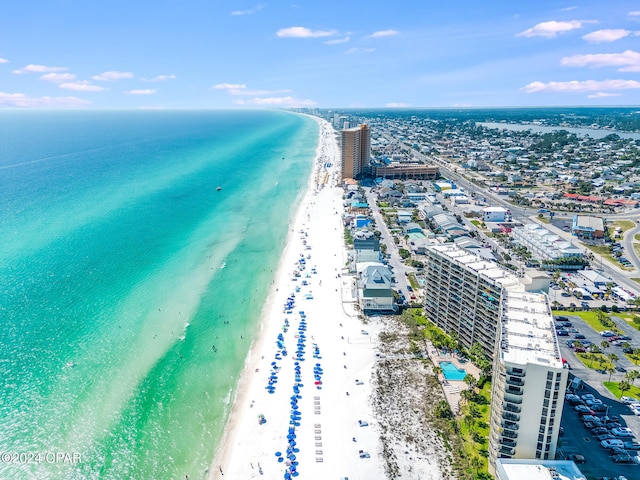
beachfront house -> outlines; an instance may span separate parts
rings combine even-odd
[[[360,306],[363,312],[376,313],[391,313],[395,312],[395,308],[394,297],[392,287],[392,274],[388,267],[380,263],[372,262],[361,264],[358,265],[358,296]]]
[[[354,256],[356,263],[376,262],[380,262],[381,259],[380,244],[379,240],[372,231],[365,230],[359,230],[353,233],[353,241],[355,256]]]

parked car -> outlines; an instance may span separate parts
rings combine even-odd
[[[619,453],[615,455],[612,458],[615,463],[634,463],[634,459],[627,453]]]
[[[577,412],[582,415],[593,415],[595,412],[588,407],[584,405],[576,405],[574,408],[576,412]]]
[[[601,331],[600,334],[601,336],[606,338],[615,336],[615,333],[611,331],[607,330],[603,331]]]
[[[572,460],[577,464],[581,464],[586,463],[586,460],[584,456],[582,455],[577,454],[573,454],[570,458]]]
[[[596,435],[597,436],[601,435],[605,435],[609,433],[608,429],[605,427],[596,427],[592,429],[592,434]]]
[[[557,330],[556,332],[558,336],[569,336],[569,332],[563,329],[559,329],[561,330]]]
[[[613,428],[611,431],[612,434],[618,437],[632,437],[634,436],[633,432],[630,428],[626,427],[622,427],[618,428]]]
[[[609,440],[617,438],[609,433],[605,433],[605,434],[596,435],[596,438],[601,442],[605,440]],[[601,428],[603,427],[599,427],[597,428]]]
[[[574,336],[575,339],[584,339],[586,338],[585,335],[582,334],[578,332],[579,333],[575,333]]]
[[[623,404],[628,405],[632,404],[633,403],[637,403],[639,402],[636,398],[627,396],[622,396],[621,399],[620,399]]]
[[[568,317],[564,316],[556,316],[554,317],[555,321],[568,321]]]
[[[632,450],[635,451],[640,450],[640,442],[634,441],[625,441],[624,444],[624,448],[628,450]]]
[[[624,444],[622,440],[618,439],[607,439],[609,440],[605,440],[601,441],[601,446],[606,449],[623,448]]]

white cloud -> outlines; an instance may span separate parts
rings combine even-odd
[[[369,38],[379,38],[383,37],[394,36],[398,34],[399,33],[398,31],[389,29],[390,30],[387,30],[377,31],[372,34],[367,37]]]
[[[37,65],[31,64],[21,69],[15,70],[13,72],[14,74],[37,73],[59,72],[69,70],[65,67],[52,67],[41,65]]]
[[[640,11],[632,11],[627,14],[630,16],[640,16]]]
[[[559,10],[561,11],[571,11],[577,9],[577,6],[570,6],[568,7],[566,7]]]
[[[129,72],[108,71],[102,73],[98,75],[94,75],[92,78],[97,81],[114,81],[124,79],[128,79],[133,78],[133,73]]]
[[[526,93],[551,92],[582,92],[615,90],[640,89],[640,81],[616,79],[618,80],[610,80],[598,81],[594,80],[578,81],[556,82],[542,83],[544,82],[533,82],[520,89]]]
[[[136,95],[149,95],[154,94],[158,91],[155,89],[134,89],[132,90],[124,91],[125,94]]]
[[[334,31],[312,30],[305,27],[295,26],[297,27],[292,27],[281,29],[275,34],[279,37],[288,38],[312,38],[327,37],[335,35],[338,32]]]
[[[370,53],[375,51],[375,48],[359,48],[356,47],[348,49],[345,53],[345,55],[358,54]]]
[[[539,23],[533,27],[517,34],[516,36],[530,37],[539,36],[549,38],[553,38],[560,34],[576,29],[582,28],[585,23],[594,23],[592,22],[574,20],[569,21],[550,21]]]
[[[634,32],[624,29],[601,29],[603,30],[598,30],[585,35],[581,38],[590,43],[602,43],[613,42],[621,39],[628,36]]]
[[[586,67],[598,68],[601,67],[620,67],[617,71],[624,72],[640,72],[640,53],[632,50],[628,50],[622,53],[606,54],[597,54],[577,55],[569,57],[564,57],[561,62],[563,66]]]
[[[10,61],[4,58],[0,58],[0,64],[6,63],[10,63],[8,62]]]
[[[222,89],[226,90],[235,89],[235,90],[240,89],[246,89],[246,85],[244,84],[238,84],[220,83],[222,84],[217,84],[211,87],[214,89]]]
[[[347,37],[341,38],[328,40],[322,43],[329,45],[336,44],[348,43],[350,41],[350,37],[349,36],[345,36]]]
[[[176,75],[157,75],[157,76],[150,78],[141,78],[142,81],[153,82],[159,82],[176,79]]]
[[[385,104],[385,107],[392,108],[405,108],[411,106],[407,104],[400,102],[391,102]]]
[[[231,12],[231,15],[235,16],[248,15],[254,14],[261,10],[261,9],[265,7],[262,5],[258,5],[254,7],[249,9],[243,10],[236,10]]]
[[[74,108],[86,106],[91,104],[90,101],[74,97],[51,97],[47,96],[43,97],[30,97],[22,93],[15,93],[11,94],[3,92],[0,92],[0,106],[18,107],[25,108]]]
[[[283,97],[272,97],[254,98],[250,100],[237,100],[233,103],[240,105],[254,105],[267,106],[290,107],[303,107],[314,106],[318,103],[314,100],[304,99],[299,99],[289,96]]]
[[[41,76],[40,80],[52,82],[56,83],[72,81],[76,79],[76,75],[68,73],[48,73]]]
[[[96,85],[92,85],[87,81],[77,81],[79,82],[67,83],[63,83],[59,85],[60,88],[77,91],[92,92],[98,92],[106,90],[104,87]]]
[[[588,98],[598,98],[613,97],[620,96],[623,94],[617,93],[597,92],[598,93],[588,95]]]

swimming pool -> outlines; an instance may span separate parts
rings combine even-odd
[[[466,377],[467,373],[464,369],[459,369],[451,362],[440,362],[439,364],[442,370],[443,375],[445,379],[450,380],[462,380]]]

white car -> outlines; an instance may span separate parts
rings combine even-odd
[[[616,427],[611,430],[611,433],[616,436],[621,437],[630,437],[634,436],[632,430],[627,427]]]
[[[621,399],[620,399],[623,404],[628,405],[635,403],[639,403],[637,399],[633,397],[626,396],[622,396]]]
[[[618,439],[607,439],[609,440],[604,440],[601,442],[601,446],[607,449],[620,448],[622,449],[624,447],[624,443],[622,440]]]

